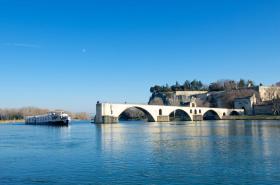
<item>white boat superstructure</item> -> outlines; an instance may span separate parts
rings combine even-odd
[[[25,117],[25,122],[26,124],[39,125],[63,125],[67,126],[69,124],[71,120],[70,116],[62,111],[53,111],[55,112],[50,112],[47,114],[42,115],[30,116]]]

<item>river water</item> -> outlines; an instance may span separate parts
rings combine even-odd
[[[110,125],[96,125],[81,121],[82,122],[74,122],[68,127],[31,126],[22,124],[0,124],[0,184],[6,185],[15,184],[25,185],[42,184],[46,185],[51,184],[68,185],[85,184],[89,185],[102,184],[158,184],[162,185],[166,184],[234,184],[238,185],[243,184],[280,184],[280,122],[276,121],[208,121],[196,123],[188,122],[160,123],[146,123],[139,121],[126,122]]]

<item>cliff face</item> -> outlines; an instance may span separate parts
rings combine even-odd
[[[152,94],[149,100],[149,105],[165,105],[178,106],[182,105],[183,102],[178,95],[177,97],[175,93],[173,93],[167,92],[169,93],[161,92],[157,92]]]
[[[168,105],[179,106],[181,103],[182,102],[178,99],[174,93],[167,92],[169,93],[164,93],[156,92],[158,93],[153,93],[149,100],[149,105]]]
[[[197,106],[208,107],[219,107],[230,108],[234,108],[234,102],[235,98],[242,98],[246,97],[251,96],[254,94],[256,95],[257,99],[259,99],[259,95],[258,91],[252,88],[245,88],[247,89],[232,90],[228,91],[210,92],[202,94],[194,95],[194,97],[196,97]],[[177,97],[175,93],[155,93],[150,97],[149,104],[152,105],[171,105],[175,106],[184,105],[186,100],[191,98],[187,97],[178,96]]]

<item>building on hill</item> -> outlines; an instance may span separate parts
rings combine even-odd
[[[265,101],[267,102],[263,102],[258,104],[254,106],[254,111],[255,115],[271,115],[275,114],[273,112],[273,102],[271,101]]]
[[[175,91],[175,95],[178,96],[184,96],[189,97],[195,95],[205,94],[209,92],[207,91]]]
[[[254,108],[255,114],[258,115],[280,115],[280,99],[275,99],[277,100],[266,101],[256,105]]]
[[[280,112],[280,105],[279,107],[280,101],[279,103],[280,95],[280,87],[268,86],[261,86],[257,87],[258,99],[254,93],[252,96],[250,96],[242,98],[235,98],[234,103],[234,108],[238,108],[243,109],[246,115],[278,115]]]
[[[254,94],[251,96],[240,98],[235,98],[234,103],[234,108],[238,109],[242,109],[244,110],[244,114],[248,115],[252,115],[255,114],[254,111],[254,104],[255,106],[257,102],[256,95]]]
[[[188,103],[190,102],[192,97],[203,96],[207,94],[207,91],[175,91],[173,92],[163,92],[153,93],[149,101],[149,104],[154,105],[167,105],[180,106],[184,106]]]
[[[191,102],[193,96],[194,97],[195,97],[199,95],[206,95],[208,91],[175,91],[174,95],[172,96],[176,99],[174,100],[181,103],[178,104],[183,105],[184,105],[190,102]]]
[[[189,102],[187,102],[183,105],[185,106],[190,107],[198,107],[197,102],[197,98],[193,97],[191,97]]]
[[[258,91],[262,102],[269,101],[270,101],[274,99],[279,99],[280,97],[280,87],[274,86],[258,86]]]

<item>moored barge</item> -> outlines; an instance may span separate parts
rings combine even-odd
[[[31,125],[46,125],[63,126],[68,126],[71,121],[71,120],[70,116],[62,111],[53,111],[55,112],[50,112],[47,114],[42,115],[30,116],[25,117],[25,123]]]

